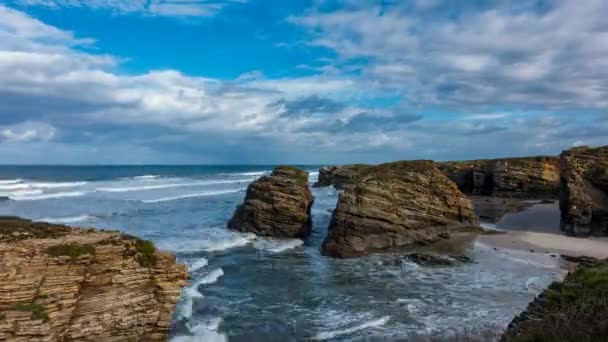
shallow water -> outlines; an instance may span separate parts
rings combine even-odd
[[[407,340],[410,334],[444,332],[490,324],[505,325],[545,287],[561,276],[559,260],[543,254],[504,250],[498,251],[479,243],[470,243],[464,252],[475,262],[453,267],[422,267],[402,261],[397,255],[385,254],[347,260],[333,260],[321,256],[319,250],[338,196],[333,188],[314,189],[313,234],[307,241],[260,239],[251,234],[242,234],[228,231],[225,226],[235,207],[243,198],[248,183],[273,168],[269,166],[182,167],[0,167],[0,195],[13,199],[0,202],[0,215],[15,215],[78,226],[119,229],[154,241],[158,247],[175,252],[180,260],[189,264],[193,285],[183,290],[176,314],[172,337],[174,341],[294,341],[308,340],[363,341]],[[305,167],[313,172],[317,167]]]

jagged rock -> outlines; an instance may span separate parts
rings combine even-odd
[[[514,197],[537,198],[542,197],[557,198],[559,191],[559,157],[526,157],[524,158],[512,158],[488,160],[480,160],[449,162],[440,163],[440,169],[451,179],[455,182],[463,193],[469,194],[502,197]]]
[[[34,222],[13,217],[2,217],[0,224],[0,341],[166,341],[174,309],[180,295],[181,287],[187,285],[188,274],[185,265],[177,264],[173,255],[156,250],[151,243],[114,231],[103,231],[91,229],[74,229],[66,226]]]
[[[329,232],[323,244],[322,251],[324,255],[343,258],[363,255],[374,252],[388,250],[412,245],[437,241],[449,237],[449,233],[466,227],[478,230],[478,222],[469,200],[463,196],[454,183],[443,174],[432,161],[409,161],[378,165],[362,171],[354,184],[350,186],[341,194],[329,228]]]
[[[439,256],[428,254],[415,253],[411,253],[403,257],[406,260],[420,265],[429,266],[452,266],[463,263],[468,263],[473,261],[470,258],[464,255],[444,256]]]
[[[354,182],[360,172],[372,166],[371,165],[359,164],[351,164],[353,165],[335,166],[326,166],[320,169],[319,172],[318,181],[312,186],[317,187],[333,186],[337,189],[343,189]]]
[[[311,216],[312,203],[314,199],[308,185],[308,172],[296,168],[284,166],[280,166],[275,169],[270,176],[264,176],[249,185],[244,203],[238,206],[232,218],[228,224],[229,228],[245,232],[251,232],[257,235],[281,238],[303,238],[310,234],[312,225]]]
[[[561,180],[560,205],[562,221],[562,229],[568,233],[575,235],[608,235],[608,146],[598,148],[580,147],[565,151],[561,155]]]

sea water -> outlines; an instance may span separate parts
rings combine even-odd
[[[344,260],[334,260],[321,256],[319,250],[340,192],[332,188],[314,188],[313,233],[307,240],[266,239],[227,230],[226,225],[236,206],[243,200],[248,183],[273,170],[273,166],[0,166],[0,198],[0,214],[77,226],[117,229],[152,241],[160,248],[174,252],[180,261],[186,263],[192,277],[191,285],[183,290],[174,318],[171,340],[178,341],[404,341],[414,334],[444,334],[488,325],[504,326],[550,283],[561,277],[559,261],[551,255],[499,249],[472,242],[465,252],[474,261],[451,267],[427,267],[405,262],[397,255],[387,254]],[[316,181],[318,166],[302,166],[311,172],[310,183]]]

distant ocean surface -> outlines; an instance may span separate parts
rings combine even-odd
[[[547,285],[560,277],[559,260],[548,255],[511,251],[497,251],[478,243],[471,244],[466,253],[476,262],[454,267],[423,267],[404,262],[397,256],[388,254],[345,260],[331,260],[320,255],[320,247],[339,194],[334,188],[314,189],[313,234],[307,241],[265,239],[226,230],[226,224],[235,208],[243,200],[248,183],[273,170],[273,166],[0,166],[0,215],[10,215],[76,226],[117,229],[153,241],[159,248],[175,252],[179,260],[189,264],[193,285],[183,290],[181,300],[176,311],[172,341],[403,341],[413,334],[442,333],[489,324],[506,324],[518,313]],[[316,180],[318,166],[300,166],[311,172],[310,183]]]

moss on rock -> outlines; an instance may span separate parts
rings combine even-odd
[[[58,257],[59,256],[69,256],[73,261],[80,256],[85,255],[93,255],[95,252],[95,248],[90,245],[82,245],[75,243],[69,243],[67,244],[63,244],[49,247],[47,250],[47,253],[52,256]]]

